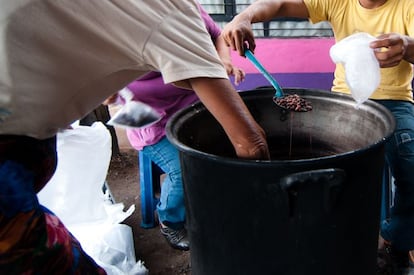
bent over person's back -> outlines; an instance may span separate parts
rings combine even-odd
[[[163,1],[143,0],[138,1],[62,0],[4,0],[0,12],[1,45],[0,50],[0,262],[0,274],[40,273],[85,274],[101,274],[106,273],[82,249],[79,243],[68,231],[55,215],[39,204],[36,195],[53,175],[57,163],[56,144],[56,134],[97,107],[108,97],[124,87],[130,82],[151,71],[160,71],[165,82],[193,89],[200,99],[223,126],[240,158],[268,158],[268,150],[263,130],[254,120],[230,82],[202,21],[196,2],[176,0]]]

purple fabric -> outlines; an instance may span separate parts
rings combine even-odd
[[[173,84],[164,84],[162,76],[159,72],[151,72],[129,84],[127,87],[134,95],[133,99],[149,104],[151,106],[164,116],[160,121],[145,128],[129,129],[126,132],[129,140],[131,144],[135,149],[140,150],[145,146],[155,144],[165,136],[165,127],[167,122],[172,115],[179,110],[199,100],[193,91],[175,87]],[[218,26],[203,8],[199,5],[201,16],[205,23],[207,31],[210,33],[213,43],[220,34],[221,30]]]
[[[155,144],[165,136],[165,127],[168,120],[175,112],[197,101],[199,99],[193,91],[178,88],[170,84],[165,85],[161,76],[159,73],[159,76],[152,79],[138,80],[131,83],[127,86],[133,93],[134,95],[133,99],[143,102],[151,106],[163,116],[160,121],[147,127],[134,129],[127,129],[126,133],[131,144],[135,149],[140,150],[145,146]]]
[[[215,42],[217,38],[221,33],[221,29],[220,28],[214,21],[211,17],[201,5],[199,3],[199,8],[201,16],[206,26],[206,28],[209,33],[211,37],[213,42]]]

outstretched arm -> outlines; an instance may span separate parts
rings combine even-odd
[[[224,27],[222,34],[228,46],[237,51],[242,56],[244,56],[244,47],[246,42],[250,50],[254,52],[256,46],[252,29],[252,23],[269,21],[277,17],[287,17],[308,18],[309,14],[305,4],[304,5],[303,0],[258,0],[251,4]]]
[[[201,16],[211,37],[220,58],[226,70],[228,76],[234,76],[234,81],[236,85],[240,84],[244,80],[245,76],[245,72],[241,69],[233,65],[231,57],[230,49],[227,45],[224,39],[221,35],[221,29],[213,19],[203,7],[201,4],[198,4]]]
[[[215,46],[228,75],[230,76],[234,76],[234,82],[237,86],[238,85],[245,79],[245,72],[241,68],[234,66],[231,57],[230,49],[227,45],[221,34],[216,40],[215,42]]]

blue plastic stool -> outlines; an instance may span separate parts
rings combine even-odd
[[[155,227],[159,223],[155,219],[156,206],[160,199],[155,195],[154,188],[160,188],[160,177],[164,172],[154,163],[140,150],[138,154],[139,166],[140,189],[141,199],[141,214],[142,218],[140,226],[144,228],[151,228]]]

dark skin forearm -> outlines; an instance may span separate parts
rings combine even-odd
[[[308,18],[309,14],[303,0],[286,0],[282,1],[272,0],[258,0],[251,4],[223,28],[222,34],[228,46],[239,53],[242,56],[244,56],[244,46],[246,42],[250,50],[254,52],[256,46],[252,29],[252,23],[263,22],[279,17],[287,17]]]
[[[402,58],[412,64],[414,64],[414,38],[410,37],[407,36],[406,39],[407,39],[407,43],[405,53]]]
[[[256,122],[239,95],[235,90],[228,79],[210,78],[195,78],[189,80],[193,90],[196,92],[200,100],[218,121],[222,125],[234,148],[238,157],[246,159],[260,159],[265,160],[269,159],[269,152],[264,131]]]
[[[215,46],[219,56],[225,68],[228,75],[229,76],[234,76],[234,81],[236,85],[240,84],[244,79],[245,78],[245,74],[243,70],[233,65],[232,59],[231,56],[230,49],[227,45],[222,35],[219,35],[216,40],[215,42]]]

